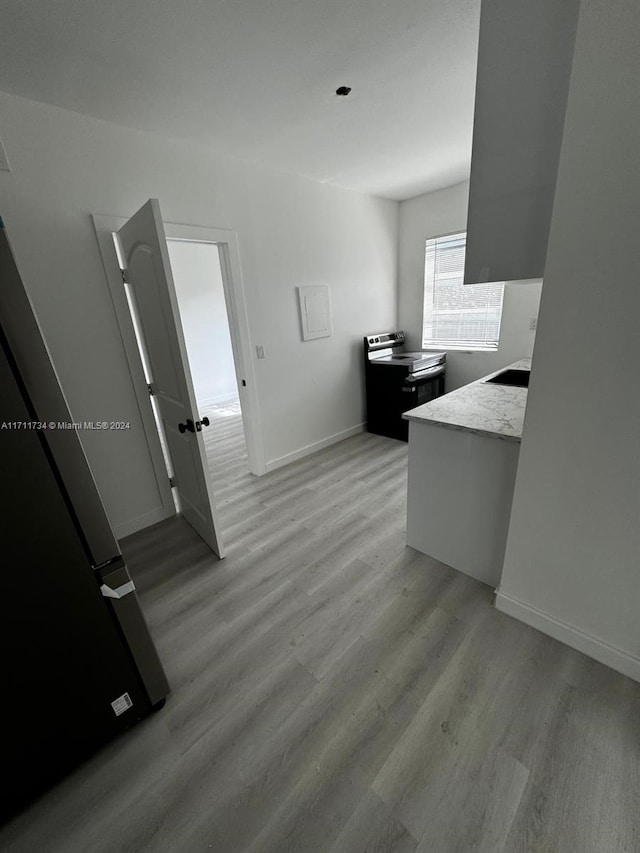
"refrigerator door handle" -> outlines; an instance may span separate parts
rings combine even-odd
[[[136,587],[132,579],[126,583],[119,586],[114,589],[103,583],[100,588],[102,595],[106,598],[121,599],[127,595],[135,591]]]
[[[152,708],[160,707],[169,692],[169,686],[138,600],[135,586],[122,559],[120,565],[115,567],[111,565],[104,570],[100,577],[102,595],[106,596],[105,605],[111,609],[129,647],[148,695]]]

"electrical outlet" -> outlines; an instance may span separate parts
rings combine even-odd
[[[264,359],[265,357],[265,350],[263,345],[258,345],[256,346],[256,350],[257,358],[260,359]]]
[[[535,316],[530,319],[530,327],[529,325],[530,330],[535,331],[537,328],[537,316]]]
[[[9,164],[5,150],[1,138],[0,141],[0,171],[11,172],[11,168]]]

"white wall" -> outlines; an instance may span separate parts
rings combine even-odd
[[[131,130],[24,99],[0,95],[0,128],[13,173],[0,173],[0,207],[27,289],[32,297],[76,420],[130,420],[130,431],[81,434],[109,516],[116,527],[143,518],[155,492],[131,384],[89,213],[128,216],[150,197],[159,197],[165,221],[232,229],[238,233],[252,344],[264,344],[268,358],[256,362],[266,460],[276,460],[361,424],[364,419],[361,340],[368,331],[396,326],[397,203],[365,196],[216,155],[209,150]],[[332,338],[301,343],[295,286],[325,282],[331,289],[334,329]]]
[[[465,230],[469,187],[468,182],[411,199],[400,204],[399,237],[399,326],[407,332],[409,347],[421,349],[424,291],[424,259],[426,239],[457,231]],[[530,329],[530,319],[537,316],[542,286],[542,281],[520,281],[506,284],[499,347],[495,352],[448,352],[446,388],[450,391],[523,357],[531,357],[536,333]]]
[[[638,276],[640,268],[640,168],[640,87],[636,84],[640,58],[640,4],[635,0],[582,0],[552,223],[537,341],[499,603],[500,607],[640,680],[640,394],[638,390],[640,291]]]
[[[217,245],[187,241],[168,240],[169,255],[177,294],[180,314],[197,401],[216,402],[237,399],[238,393],[218,250]]]

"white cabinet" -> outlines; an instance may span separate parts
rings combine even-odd
[[[465,283],[539,278],[543,276],[579,7],[578,0],[482,0],[466,248]]]
[[[407,545],[495,588],[500,585],[520,447],[520,443],[448,428],[432,423],[411,422],[409,433]]]

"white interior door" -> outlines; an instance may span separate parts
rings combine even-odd
[[[140,331],[151,380],[152,388],[158,407],[173,471],[182,515],[220,558],[224,556],[222,541],[215,520],[215,506],[208,470],[205,449],[189,366],[159,204],[156,199],[151,199],[117,231],[117,235]]]

